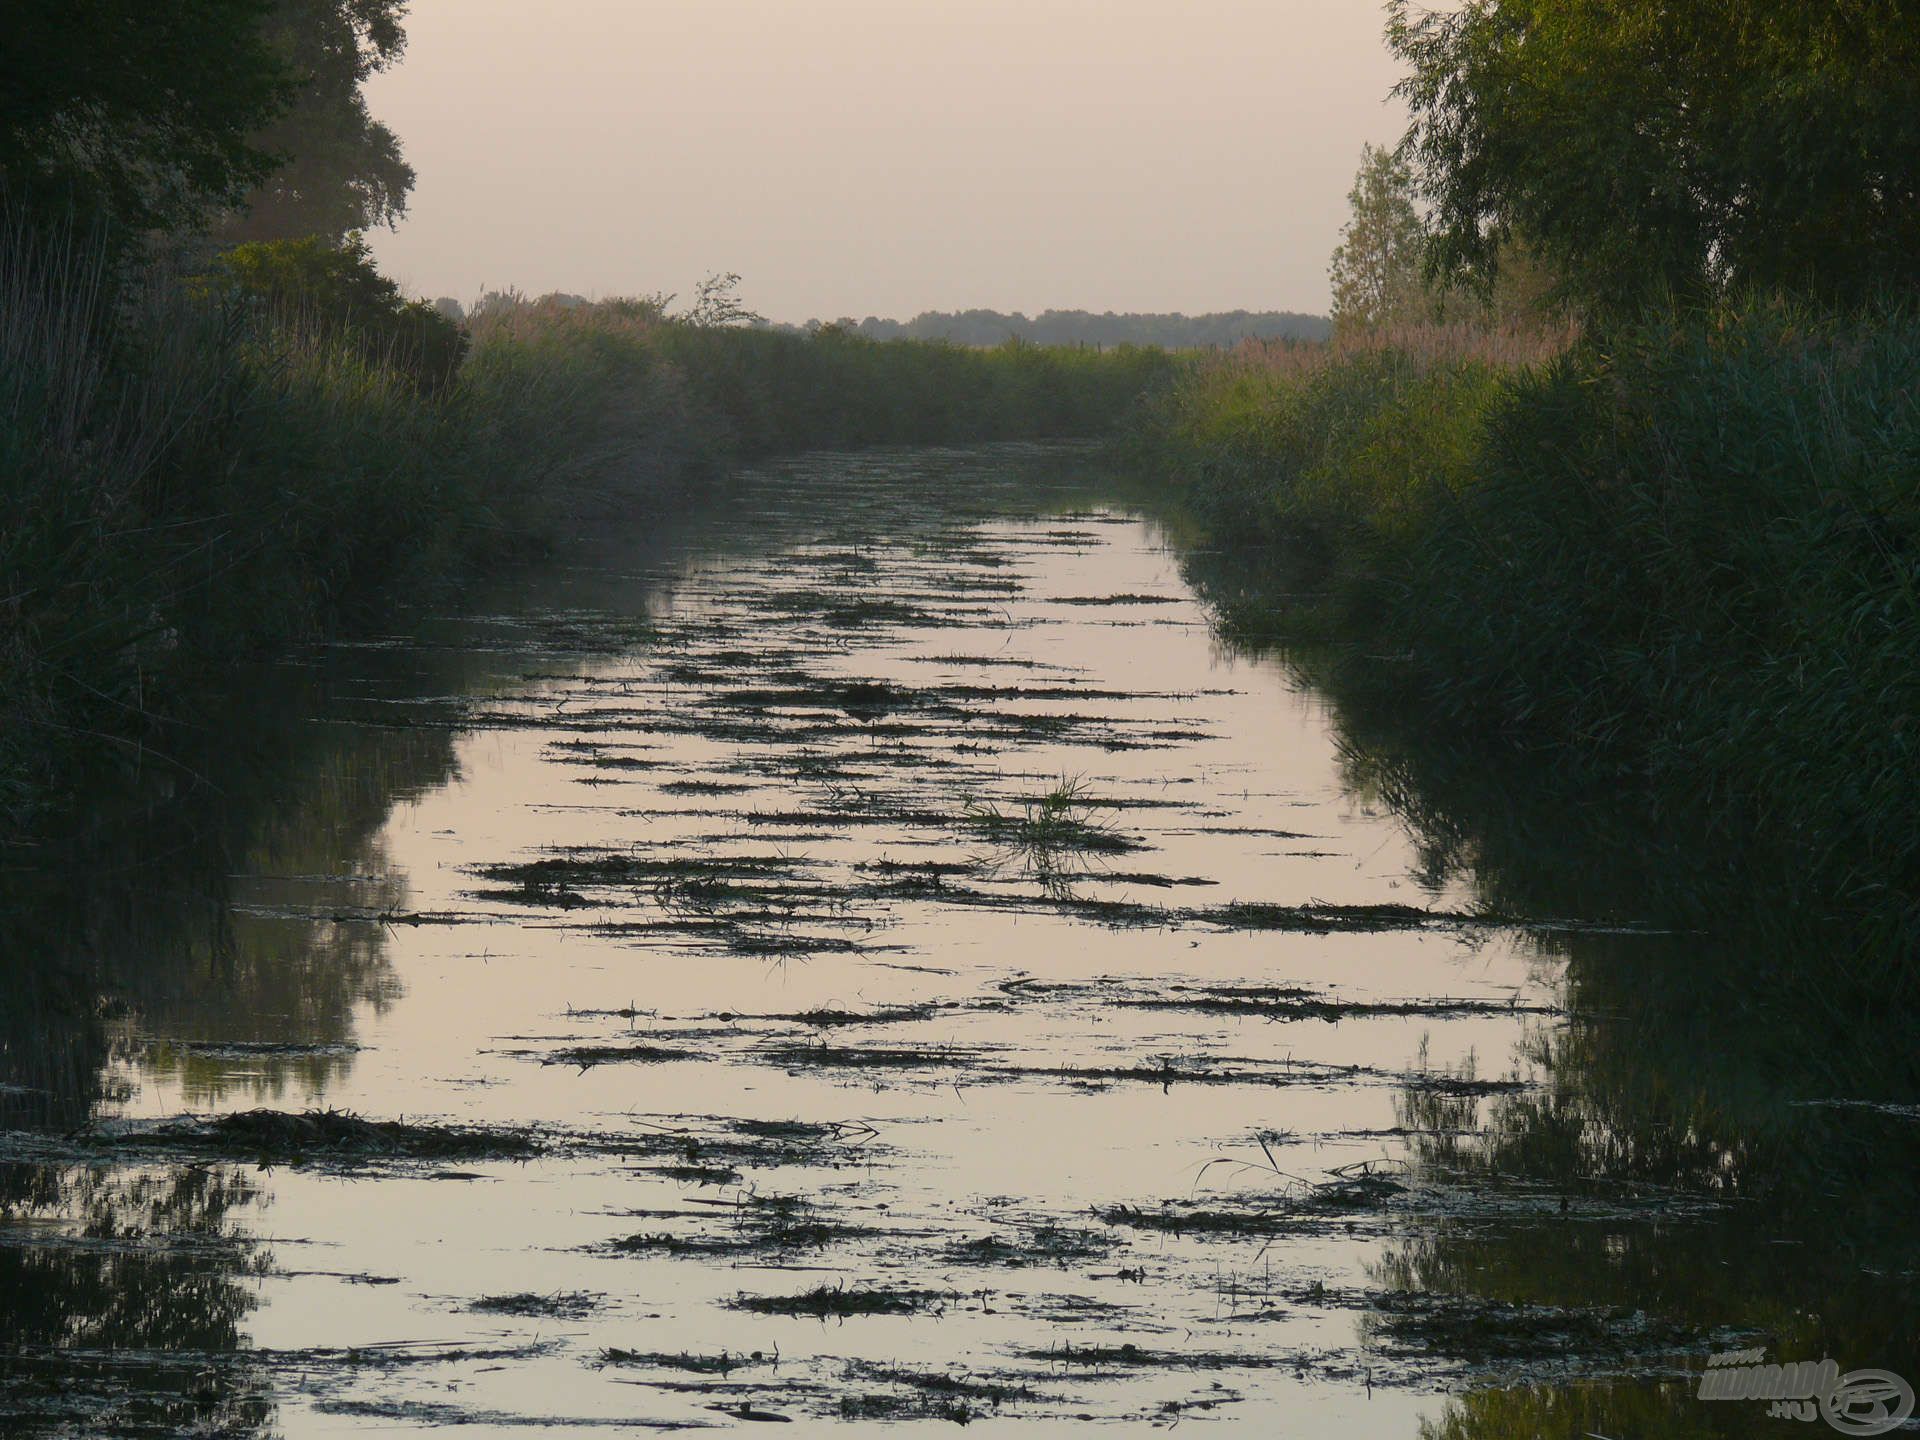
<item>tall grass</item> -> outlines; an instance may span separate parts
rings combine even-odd
[[[1144,418],[1138,440],[1218,538],[1252,539],[1307,597],[1264,619],[1269,628],[1364,637],[1360,652],[1398,655],[1391,682],[1439,725],[1467,737],[1505,736],[1557,750],[1566,766],[1649,785],[1671,812],[1705,816],[1733,853],[1781,855],[1790,902],[1829,919],[1854,971],[1879,973],[1920,947],[1919,735],[1920,648],[1920,319],[1903,310],[1840,318],[1757,304],[1735,313],[1649,320],[1574,344],[1543,340],[1541,353],[1434,353],[1392,344],[1306,356],[1245,355],[1188,373]]]
[[[1465,724],[1503,717],[1574,740],[1597,756],[1630,756],[1674,801],[1788,850],[1799,872],[1846,915],[1867,917],[1875,957],[1888,961],[1920,950],[1920,829],[1911,820],[1920,795],[1920,590],[1920,319],[1905,311],[1845,319],[1757,306],[1706,322],[1655,322],[1521,379],[1490,421],[1476,484],[1434,513],[1425,545],[1410,551],[1393,623],[1429,655],[1436,701]]]
[[[663,334],[663,352],[687,375],[699,402],[744,453],[762,454],[777,450],[1101,435],[1118,428],[1144,393],[1170,373],[1173,363],[1164,352],[1139,348],[1041,347],[1015,340],[988,350],[932,341],[878,341],[830,326],[810,336],[756,329],[671,326]]]
[[[1373,565],[1378,547],[1413,523],[1413,513],[1435,487],[1451,491],[1463,483],[1488,411],[1515,356],[1531,359],[1563,350],[1568,337],[1491,334],[1466,327],[1408,326],[1389,332],[1351,332],[1327,345],[1254,342],[1190,366],[1138,413],[1131,438],[1181,488],[1191,506],[1215,534],[1282,548],[1317,586],[1331,568],[1353,577]]]

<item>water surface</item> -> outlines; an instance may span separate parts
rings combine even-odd
[[[1784,1154],[1825,1144],[1911,1161],[1913,1115],[1852,1075],[1729,1055],[1711,992],[1636,1014],[1653,986],[1715,944],[1614,886],[1538,894],[1488,885],[1486,854],[1445,853],[1417,785],[1356,743],[1301,664],[1237,653],[1215,637],[1200,571],[1078,450],[999,449],[817,457],[746,476],[691,519],[617,529],[471,599],[305,655],[254,680],[253,730],[205,737],[198,764],[164,780],[149,810],[210,790],[169,839],[34,904],[29,975],[10,1004],[0,1102],[12,1131],[0,1184],[0,1410],[29,1432],[342,1434],[458,1423],[486,1433],[791,1422],[1216,1423],[1259,1434],[1568,1434],[1625,1416],[1643,1433],[1749,1433],[1756,1409],[1692,1400],[1690,1379],[1713,1350],[1765,1344],[1887,1366],[1912,1352],[1911,1279],[1875,1249],[1907,1202],[1890,1178],[1830,1234],[1806,1223],[1822,1184],[1785,1178]],[[1693,1074],[1704,1041],[1736,1074]]]

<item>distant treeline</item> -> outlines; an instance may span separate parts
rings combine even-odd
[[[1018,311],[1007,315],[989,308],[952,312],[924,312],[904,322],[870,316],[857,322],[849,317],[832,322],[833,327],[878,340],[932,340],[974,346],[995,346],[1012,339],[1043,345],[1150,346],[1172,349],[1227,348],[1249,339],[1327,340],[1331,332],[1330,320],[1321,316],[1281,311],[1231,311],[1192,316],[1176,313],[1123,313],[1049,309],[1032,318]],[[783,329],[823,329],[823,322],[811,321],[804,327],[778,326]]]

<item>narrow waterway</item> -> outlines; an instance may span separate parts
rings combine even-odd
[[[363,1434],[459,1423],[467,1434],[791,1422],[1198,1423],[1259,1435],[1565,1435],[1638,1415],[1636,1434],[1751,1434],[1765,1407],[1693,1398],[1712,1352],[1772,1345],[1771,1358],[1888,1366],[1911,1354],[1913,1114],[1838,1065],[1728,1054],[1721,991],[1640,1008],[1715,942],[1571,882],[1546,906],[1474,884],[1485,855],[1451,853],[1292,666],[1225,647],[1172,546],[1078,450],[1003,448],[808,458],[733,481],[699,519],[602,536],[476,600],[304,655],[253,680],[259,730],[211,737],[255,787],[35,914],[6,1024],[0,1085],[0,1426],[31,1433]],[[1877,1159],[1828,1182],[1784,1176],[1784,1155],[1835,1144]]]

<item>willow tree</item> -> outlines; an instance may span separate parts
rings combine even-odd
[[[1634,304],[1652,294],[1702,298],[1733,289],[1786,290],[1846,301],[1920,285],[1920,2],[1909,0],[1732,0],[1680,6],[1661,0],[1471,0],[1438,12],[1391,0],[1387,40],[1410,72],[1397,91],[1410,107],[1412,126],[1401,152],[1416,161],[1431,212],[1435,261],[1450,274],[1487,277],[1509,238],[1522,233],[1578,299],[1596,308]]]

